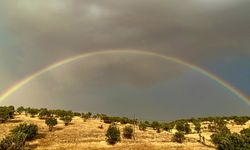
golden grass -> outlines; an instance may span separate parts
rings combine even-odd
[[[81,118],[77,117],[73,118],[72,123],[68,126],[64,126],[63,122],[59,121],[55,127],[53,132],[49,132],[44,120],[41,120],[37,118],[33,118],[27,117],[23,115],[17,115],[15,119],[7,123],[0,124],[0,139],[1,139],[8,134],[10,129],[11,129],[20,123],[24,122],[37,124],[39,128],[39,134],[37,139],[33,141],[29,142],[29,148],[39,150],[70,150],[93,149],[110,149],[114,150],[127,149],[127,150],[131,149],[143,150],[147,149],[152,150],[158,150],[162,149],[173,150],[179,149],[184,150],[204,150],[215,149],[213,148],[207,147],[201,144],[197,141],[199,137],[198,134],[190,134],[185,137],[187,137],[184,143],[181,144],[170,141],[174,133],[165,132],[157,133],[153,130],[141,131],[136,128],[136,139],[134,140],[122,139],[121,142],[113,146],[107,144],[105,140],[105,133],[109,125],[103,123],[99,120],[89,120],[85,123]],[[241,129],[249,127],[250,123],[249,121],[246,125],[242,126],[232,125],[227,126],[234,132],[239,132]],[[206,137],[207,144],[212,145],[210,141],[210,137],[211,133],[207,132],[201,134]],[[97,127],[103,124],[104,129],[100,129]],[[124,125],[119,125],[122,132]]]

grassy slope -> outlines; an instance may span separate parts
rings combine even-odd
[[[157,133],[153,130],[149,130],[145,132],[136,129],[136,141],[132,140],[122,139],[122,142],[117,144],[114,146],[107,145],[105,141],[105,132],[109,125],[103,123],[98,120],[89,120],[85,122],[80,118],[77,117],[73,118],[72,122],[69,126],[65,127],[63,122],[59,121],[58,125],[55,127],[55,131],[51,132],[48,132],[48,129],[43,120],[36,118],[30,118],[23,115],[20,115],[10,122],[4,124],[0,124],[0,139],[1,139],[8,134],[10,129],[22,122],[34,123],[39,126],[39,135],[37,139],[29,143],[29,147],[33,149],[42,150],[66,150],[71,149],[75,150],[82,149],[118,149],[166,149],[170,150],[173,149],[189,149],[196,150],[214,149],[205,146],[197,142],[198,136],[197,134],[191,134],[187,135],[187,140],[182,144],[171,142],[172,134],[164,131],[160,133]],[[250,126],[250,122],[248,122],[247,125],[242,126],[232,125],[227,126],[234,132],[238,132],[242,129]],[[211,144],[209,140],[211,133],[207,132],[202,133],[206,138],[207,144]],[[98,126],[102,124],[104,125],[104,129],[98,129]],[[119,125],[120,129],[122,129],[124,125]]]

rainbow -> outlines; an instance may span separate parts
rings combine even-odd
[[[39,76],[48,72],[63,65],[71,63],[84,58],[96,55],[104,54],[121,53],[137,54],[158,57],[162,59],[176,63],[187,67],[202,74],[216,82],[220,85],[227,89],[229,91],[237,96],[247,104],[250,105],[250,100],[244,94],[234,87],[219,77],[206,70],[199,67],[194,64],[184,61],[174,57],[168,56],[162,54],[145,51],[135,50],[105,50],[103,51],[99,51],[86,53],[72,57],[69,58],[53,64],[29,76],[8,89],[1,95],[0,96],[0,102],[4,100],[28,83],[33,80]]]

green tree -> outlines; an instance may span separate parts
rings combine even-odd
[[[48,109],[47,111],[47,108],[41,108],[38,116],[39,116],[40,119],[45,119],[49,117],[51,117],[51,113]]]
[[[26,109],[22,106],[18,107],[16,111],[20,114],[22,114],[25,110]]]
[[[134,131],[132,127],[133,126],[126,126],[123,130],[123,137],[128,139],[132,139]]]
[[[155,130],[159,129],[161,126],[161,124],[159,122],[155,121],[154,120],[151,124],[151,127]]]
[[[72,116],[64,116],[59,119],[62,120],[64,122],[65,126],[68,126],[69,124],[72,120]]]
[[[185,132],[183,133],[187,134],[191,133],[191,129],[189,124],[184,122],[177,122],[176,127],[177,130],[181,132]]]
[[[108,129],[106,133],[106,139],[107,143],[111,144],[112,145],[116,144],[116,143],[121,141],[120,132],[119,128],[114,124],[111,124]]]
[[[21,132],[19,132],[15,134],[11,134],[11,135],[6,137],[3,139],[2,140],[0,143],[0,150],[22,150],[24,149],[26,137],[27,135]]]
[[[46,119],[45,122],[49,128],[49,131],[53,131],[52,130],[55,125],[57,125],[57,119],[53,117],[50,117]]]
[[[36,116],[34,115],[36,115],[39,113],[39,109],[34,108],[30,108],[29,107],[28,112],[31,116],[32,118]]]
[[[180,143],[183,143],[185,139],[185,137],[184,132],[179,131],[175,133],[172,139],[172,141]]]
[[[31,124],[24,123],[20,124],[13,129],[11,131],[12,134],[16,134],[21,132],[22,133],[26,134],[26,138],[27,140],[31,140],[35,138],[35,137],[38,133],[38,126],[34,124]]]
[[[194,121],[193,123],[195,127],[194,129],[195,129],[197,133],[200,133],[201,131],[201,123],[198,121]]]
[[[146,130],[148,126],[146,123],[140,122],[139,125],[139,130],[146,131]]]
[[[91,112],[86,112],[88,113],[82,113],[82,118],[83,118],[85,122],[90,118],[91,118],[92,114]]]

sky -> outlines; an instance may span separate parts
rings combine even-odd
[[[118,51],[126,49],[141,51],[147,51],[177,58],[196,65],[218,76],[239,90],[249,98],[250,94],[250,0],[188,0],[184,1],[168,0],[81,0],[24,0],[20,1],[10,0],[0,0],[0,93],[4,93],[7,89],[26,77],[52,64],[68,58],[82,54],[113,49],[118,53],[95,55],[57,68],[33,80],[0,103],[1,106],[11,104],[38,107],[45,107],[71,109],[78,111],[88,111],[106,113],[112,115],[138,116],[143,119],[157,119],[166,120],[178,118],[186,118],[194,116],[223,115],[250,115],[250,107],[231,92],[207,77],[185,66],[151,56],[139,54],[122,53]]]

